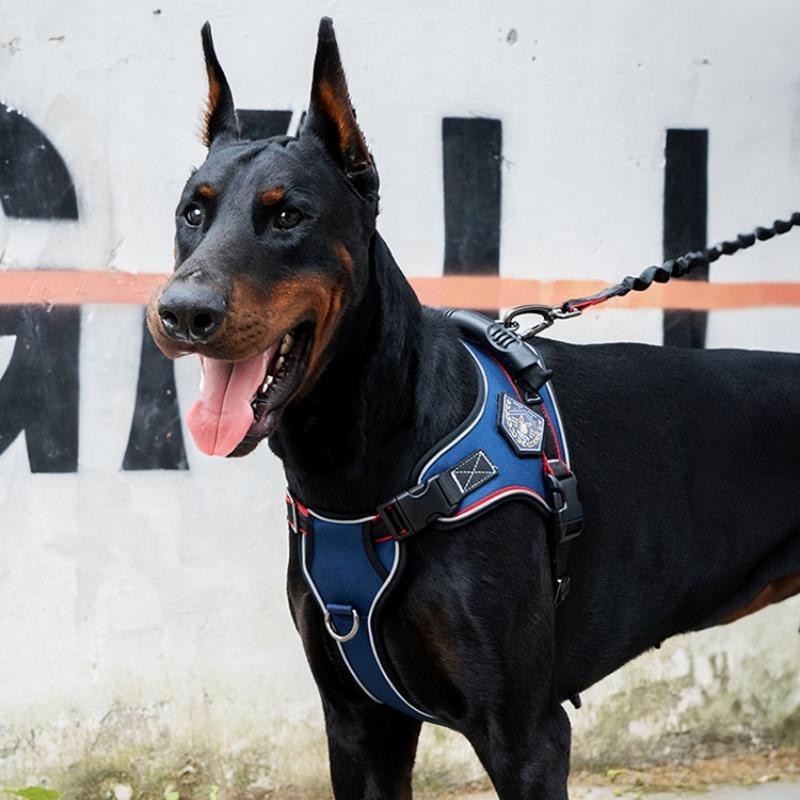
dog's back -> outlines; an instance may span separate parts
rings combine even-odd
[[[591,683],[642,650],[676,633],[729,621],[773,581],[800,574],[800,448],[800,355],[732,350],[701,351],[627,344],[575,346],[552,342],[542,347],[554,375],[586,516],[585,533],[574,555],[574,589],[558,631],[566,694]],[[570,658],[576,653],[594,653],[589,661]]]

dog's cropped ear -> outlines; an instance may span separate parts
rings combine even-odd
[[[320,22],[310,101],[308,114],[303,126],[303,132],[310,131],[322,140],[329,151],[338,162],[349,179],[354,182],[362,193],[368,194],[377,190],[377,173],[363,135],[357,123],[355,113],[352,107],[331,19],[324,16]]]
[[[204,118],[204,125],[202,133],[203,140],[207,147],[211,147],[213,142],[238,138],[239,132],[233,98],[228,83],[215,52],[210,25],[207,21],[202,28],[201,35],[208,79],[208,95]]]

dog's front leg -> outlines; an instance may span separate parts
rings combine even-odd
[[[567,783],[570,753],[570,725],[566,712],[556,702],[532,724],[519,724],[494,714],[472,735],[466,734],[491,778],[500,800],[568,800]]]
[[[411,777],[421,723],[383,706],[372,703],[346,707],[326,701],[323,695],[323,703],[328,741],[331,778],[336,800],[412,800]]]
[[[414,616],[423,620],[426,608],[437,609],[426,630],[432,635],[433,662],[448,669],[445,680],[418,669],[416,674],[426,674],[426,681],[414,685],[419,705],[466,735],[491,778],[501,800],[566,800],[570,750],[570,723],[557,698],[555,652],[556,623],[548,541],[544,520],[523,503],[510,503],[464,527],[456,535],[429,538],[431,547],[438,545],[444,552],[427,555],[408,596],[414,599]],[[447,579],[456,564],[457,580]]]
[[[293,547],[291,552],[288,579],[288,593],[292,615],[301,637],[306,655],[321,696],[328,740],[331,778],[336,800],[410,800],[412,796],[411,777],[421,724],[366,697],[346,668],[335,644],[325,631],[322,614],[299,571],[297,555]]]

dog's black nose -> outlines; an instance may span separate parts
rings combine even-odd
[[[158,313],[166,333],[175,340],[197,343],[206,343],[221,325],[225,316],[225,299],[220,292],[212,287],[198,284],[175,283],[164,291],[158,303]]]

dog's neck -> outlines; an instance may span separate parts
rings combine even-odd
[[[270,439],[270,447],[283,461],[291,491],[313,508],[346,514],[368,512],[408,486],[411,470],[420,456],[467,415],[475,394],[474,374],[453,328],[438,313],[422,307],[379,234],[374,234],[369,250],[369,279],[362,297],[346,313],[328,350],[330,358],[308,394],[285,412],[277,432]]]

